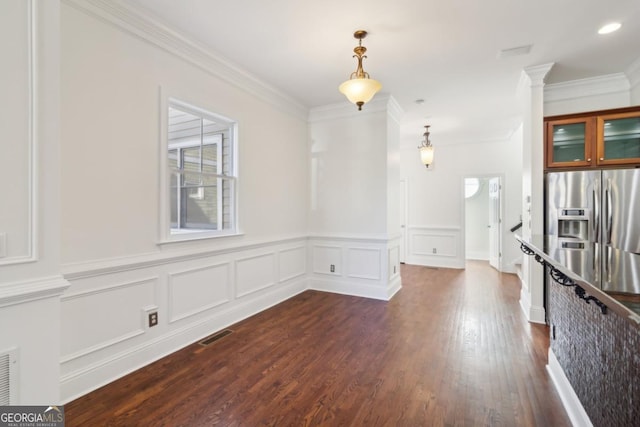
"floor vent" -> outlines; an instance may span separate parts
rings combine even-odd
[[[203,346],[207,346],[231,334],[233,331],[227,329],[217,333],[209,336],[200,341],[199,344]]]
[[[17,399],[17,374],[18,370],[17,361],[17,349],[12,349],[7,351],[0,353],[0,406],[5,406],[15,404]]]

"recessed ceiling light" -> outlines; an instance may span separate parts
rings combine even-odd
[[[612,22],[601,27],[598,31],[599,34],[608,34],[617,31],[621,26],[622,25],[618,22]]]
[[[421,105],[425,103],[425,100],[423,99],[416,99],[414,102],[419,105]]]

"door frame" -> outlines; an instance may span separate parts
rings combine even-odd
[[[466,264],[466,217],[465,180],[468,178],[477,178],[484,179],[499,178],[500,184],[500,188],[499,192],[500,198],[500,203],[499,210],[501,221],[499,229],[499,241],[500,255],[498,265],[498,271],[503,272],[503,260],[502,251],[504,236],[504,225],[505,203],[504,199],[506,183],[505,174],[503,173],[480,173],[476,174],[466,174],[461,177],[461,190],[460,203],[462,215],[461,222],[461,239],[462,253]]]

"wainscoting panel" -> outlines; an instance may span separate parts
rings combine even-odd
[[[400,253],[400,249],[398,245],[389,247],[388,252],[388,263],[389,279],[391,280],[400,275],[400,259],[399,257]]]
[[[431,256],[431,255],[452,257],[456,255],[457,250],[456,245],[456,235],[424,234],[413,234],[411,243],[413,250],[412,254]]]
[[[275,267],[275,253],[269,253],[240,259],[236,261],[236,297],[241,297],[269,287],[275,284],[276,280]]]
[[[307,250],[308,240],[306,235],[200,252],[196,249],[189,252],[179,251],[163,251],[129,259],[99,260],[83,265],[74,264],[67,267],[64,276],[72,285],[62,298],[61,381],[61,400],[65,403],[173,352],[287,299],[307,289],[309,285]],[[159,324],[149,328],[147,313],[157,311]]]
[[[196,268],[168,274],[168,282],[169,324],[184,319],[230,301],[232,297],[231,292],[230,262],[215,265]]]
[[[307,257],[306,246],[299,246],[296,247],[284,249],[279,252],[279,282],[283,282],[297,278],[306,275],[307,266],[306,259]]]
[[[72,286],[69,294],[63,295],[61,309],[61,325],[63,333],[63,338],[61,344],[62,364],[116,345],[145,333],[145,326],[141,315],[141,311],[143,307],[157,304],[157,295],[158,277],[150,277],[145,279],[115,284],[111,286],[86,290],[77,290]]]
[[[343,270],[342,269],[343,248],[339,245],[329,245],[312,243],[313,269],[313,274],[325,274],[329,275],[340,276]],[[331,269],[332,265],[334,266],[332,272]]]
[[[409,243],[409,252],[407,258],[407,262],[412,264],[439,267],[456,268],[464,268],[464,255],[461,250],[462,246],[461,241],[461,232],[459,227],[427,227],[411,226],[408,229]]]
[[[310,238],[310,242],[313,270],[310,281],[311,288],[318,290],[385,300],[389,300],[401,287],[397,254],[393,262],[389,257],[389,253],[399,253],[399,239],[391,239],[375,237],[330,236],[332,237],[315,236]],[[390,269],[397,271],[395,275],[389,272]],[[333,264],[334,271],[330,272]]]
[[[382,266],[381,259],[381,250],[378,248],[347,248],[347,262],[348,270],[347,277],[352,278],[375,280],[380,280],[381,276],[380,274]]]

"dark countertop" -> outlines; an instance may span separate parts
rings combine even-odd
[[[527,239],[516,235],[517,240],[536,254],[543,260],[584,289],[588,295],[594,296],[611,310],[624,317],[636,325],[640,327],[640,277],[636,274],[640,272],[640,255],[619,250],[593,242],[579,242],[561,239],[551,236],[535,235]],[[602,271],[600,259],[602,255],[615,261],[609,270]]]

